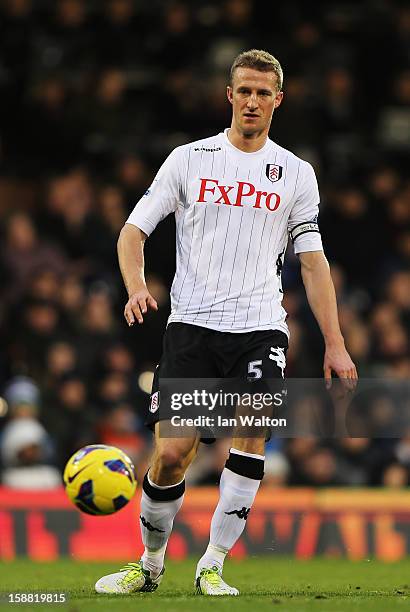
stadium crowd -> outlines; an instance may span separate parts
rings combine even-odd
[[[161,309],[147,317],[144,325],[129,329],[123,318],[125,295],[116,260],[116,238],[130,211],[149,185],[159,165],[174,146],[219,132],[229,124],[230,110],[225,95],[227,72],[235,54],[250,47],[265,48],[279,58],[284,69],[284,103],[274,116],[270,137],[314,164],[322,196],[320,225],[338,296],[341,324],[348,349],[362,377],[404,379],[409,378],[410,280],[410,8],[407,2],[384,0],[267,3],[248,0],[199,0],[195,3],[128,0],[3,0],[0,4],[0,370],[1,482],[14,487],[59,485],[59,473],[69,455],[84,444],[97,442],[121,446],[135,461],[139,478],[144,472],[151,442],[142,420],[169,310],[169,289],[175,267],[173,218],[163,222],[146,243],[147,283]],[[268,443],[264,485],[363,485],[408,486],[410,470],[410,431],[403,431],[403,437],[386,439],[311,437],[275,440]],[[282,275],[291,336],[287,377],[321,377],[323,348],[321,335],[306,303],[297,260],[290,249]],[[192,484],[216,484],[226,458],[228,442],[220,441],[211,449],[203,447],[189,474]]]

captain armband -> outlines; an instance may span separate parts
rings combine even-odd
[[[305,222],[296,225],[289,233],[293,244],[296,239],[303,234],[311,232],[320,233],[319,227],[317,221],[311,221]]]

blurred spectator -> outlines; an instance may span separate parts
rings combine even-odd
[[[131,395],[129,380],[123,373],[114,371],[112,372],[108,372],[100,381],[97,391],[97,396],[98,404],[101,406],[111,405],[120,402],[129,400]]]
[[[30,297],[46,300],[55,300],[59,290],[59,276],[55,270],[47,264],[37,270],[34,270],[32,275],[28,282],[27,291],[27,295]]]
[[[140,13],[137,17],[136,4],[131,0],[109,0],[105,2],[104,11],[97,32],[97,40],[98,60],[103,65],[107,64],[122,65],[133,64],[138,53],[138,43],[141,43],[143,23]]]
[[[80,319],[86,298],[85,293],[85,288],[78,275],[72,274],[64,276],[60,281],[58,296],[60,304],[72,331],[78,330],[80,323]]]
[[[395,463],[387,467],[383,474],[383,478],[382,482],[383,486],[391,488],[398,488],[407,487],[409,484],[409,470],[399,464]]]
[[[129,213],[134,208],[135,204],[145,192],[150,180],[149,172],[144,161],[139,157],[134,154],[130,153],[123,156],[119,159],[116,173],[125,197],[127,210]]]
[[[379,127],[380,139],[381,144],[387,149],[410,151],[410,145],[410,68],[399,73],[396,78],[393,88],[393,98],[390,106],[385,107],[380,114],[380,123]]]
[[[102,224],[100,217],[94,213],[94,194],[88,173],[82,168],[74,168],[68,172],[50,181],[48,191],[46,209],[42,212],[39,221],[45,235],[48,235],[50,239],[57,240],[71,260],[75,265],[75,270],[82,275],[90,275],[99,268],[99,257],[102,247],[100,241],[100,231]],[[106,262],[101,262],[102,267]]]
[[[53,489],[61,486],[61,474],[56,468],[46,463],[48,458],[49,452],[48,446],[50,442],[46,431],[42,425],[32,418],[25,418],[11,421],[4,427],[1,438],[1,452],[3,469],[1,475],[2,484],[14,489],[39,490]]]
[[[282,486],[286,485],[288,480],[290,469],[288,461],[283,453],[277,451],[275,452],[269,452],[265,454],[264,473],[264,477],[261,484],[263,487]]]
[[[322,219],[322,230],[325,244],[325,248],[330,259],[340,265],[346,275],[347,282],[354,287],[366,285],[373,291],[372,281],[374,281],[381,262],[381,253],[379,245],[384,243],[382,228],[375,214],[370,212],[370,204],[366,195],[362,190],[354,186],[341,186],[332,196],[323,212]],[[372,241],[368,243],[361,239],[365,231],[372,233]],[[355,248],[346,248],[346,239],[349,235],[349,242]]]
[[[337,459],[337,473],[339,481],[351,486],[365,486],[368,482],[369,475],[371,472],[371,449],[370,440],[367,438],[354,437],[352,438],[342,438],[334,443]]]
[[[0,435],[0,450],[2,466],[1,479],[2,484],[16,489],[50,489],[61,485],[61,477],[59,471],[50,464],[53,458],[53,447],[51,438],[38,420],[40,416],[40,390],[33,380],[27,377],[19,376],[10,380],[3,393],[9,408],[9,419]]]
[[[109,295],[106,290],[103,288],[92,291],[86,299],[80,318],[78,346],[81,362],[88,370],[94,370],[97,366],[97,362],[104,350],[118,339],[119,329],[119,324],[113,313],[113,305]]]
[[[138,430],[140,424],[131,406],[126,403],[119,403],[111,408],[101,420],[99,428],[99,441],[104,444],[115,446],[120,448],[130,457],[134,464],[139,482],[143,480],[147,467],[145,456],[146,448],[146,439]]]
[[[10,380],[4,391],[4,397],[8,404],[11,417],[15,419],[20,418],[36,418],[39,412],[40,398],[40,390],[33,380],[24,376],[18,376]]]
[[[18,322],[18,326],[13,335],[11,346],[15,359],[19,361],[19,365],[27,371],[33,376],[40,377],[45,365],[45,356],[49,347],[62,331],[61,313],[58,306],[55,301],[36,298],[29,298],[21,303],[19,309]]]
[[[46,399],[43,421],[56,443],[59,466],[63,467],[68,458],[77,450],[85,445],[95,443],[96,439],[96,410],[89,404],[87,389],[81,374],[72,371],[62,375],[54,391]]]
[[[317,448],[314,452],[306,457],[302,472],[303,472],[303,480],[301,484],[319,487],[324,486],[334,486],[342,483],[342,478],[339,479],[339,475],[337,471],[337,465],[335,455],[327,448]]]
[[[32,101],[24,111],[23,120],[15,136],[20,145],[21,162],[30,176],[37,173],[41,176],[46,170],[60,170],[68,165],[76,163],[81,152],[80,144],[81,140],[81,128],[70,110],[70,93],[66,83],[62,77],[58,74],[40,80],[33,89],[32,96]],[[54,152],[50,159],[50,151]]]
[[[58,274],[62,274],[66,268],[66,261],[59,248],[46,242],[39,240],[35,226],[29,215],[22,212],[16,212],[10,216],[6,223],[5,230],[5,239],[3,243],[1,256],[8,273],[9,281],[5,294],[6,299],[15,300],[23,295],[34,273],[41,267],[47,267]]]
[[[75,348],[71,343],[63,341],[59,341],[50,345],[46,357],[46,371],[43,383],[48,392],[54,389],[59,380],[66,374],[75,370],[78,368],[78,356]]]

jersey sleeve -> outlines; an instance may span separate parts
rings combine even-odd
[[[323,250],[322,242],[318,224],[319,205],[320,199],[317,181],[313,167],[307,162],[301,160],[300,177],[298,183],[295,201],[291,210],[288,222],[288,231],[293,244],[295,253]]]
[[[126,222],[136,226],[149,236],[158,224],[161,221],[169,214],[175,211],[179,202],[181,189],[180,172],[180,154],[177,148],[167,158],[160,168],[151,185],[135,206],[128,218]]]

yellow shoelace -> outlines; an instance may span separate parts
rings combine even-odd
[[[206,577],[206,580],[213,586],[217,586],[219,585],[221,581],[221,577],[218,572],[218,568],[216,567],[212,567],[214,568],[210,568],[201,570],[200,575],[202,577]]]
[[[142,575],[145,575],[142,567],[141,563],[135,562],[136,563],[130,562],[124,567],[120,569],[121,573],[123,571],[129,572],[122,578],[122,583],[127,583]]]

